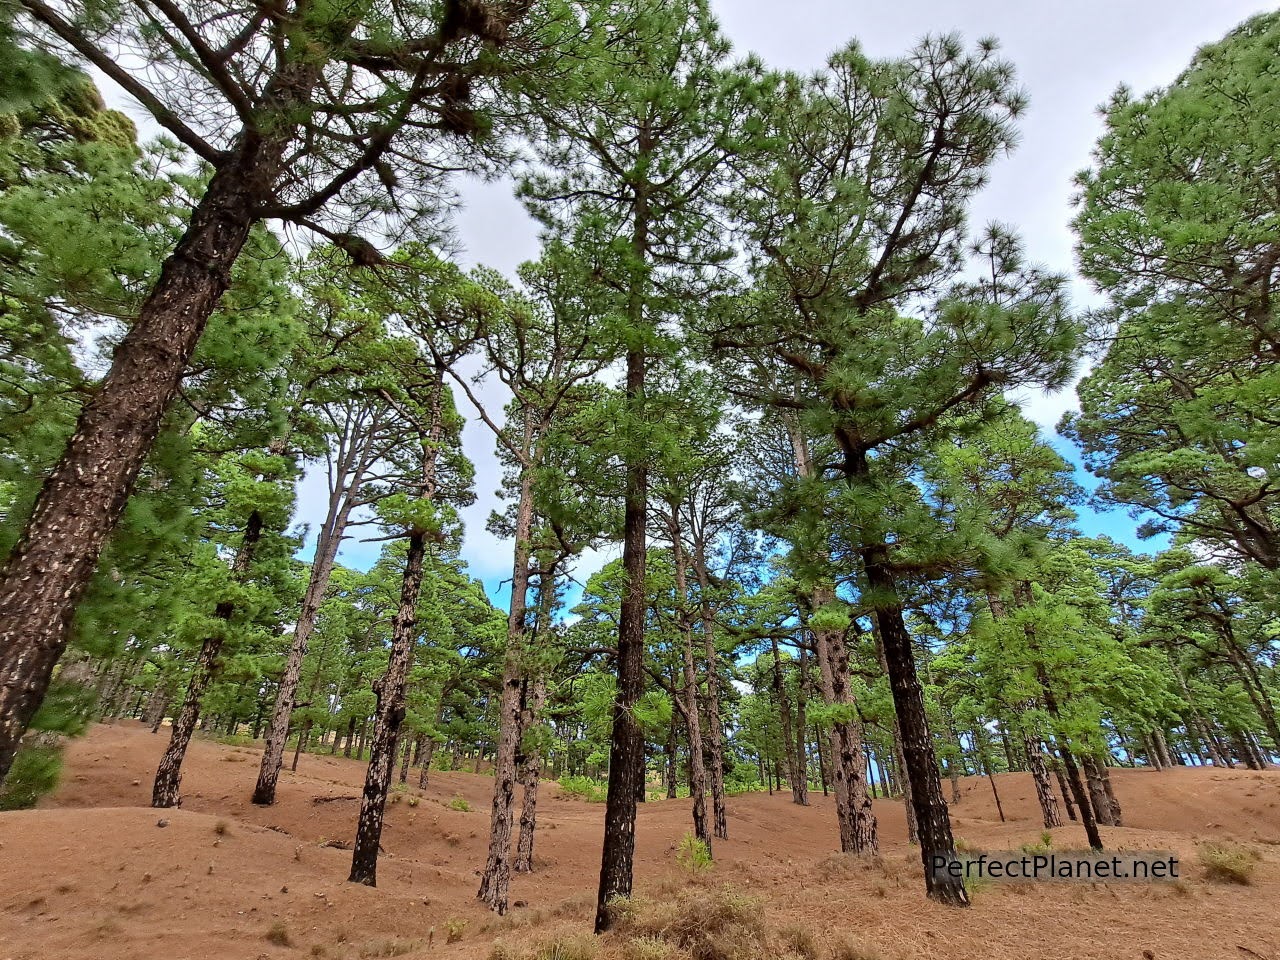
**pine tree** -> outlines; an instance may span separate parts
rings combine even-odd
[[[813,78],[776,77],[761,112],[758,146],[744,170],[745,185],[732,205],[754,259],[756,289],[729,308],[713,342],[750,364],[738,387],[762,405],[799,409],[809,428],[830,435],[836,443],[842,526],[853,558],[861,565],[863,602],[871,608],[891,683],[929,895],[957,906],[968,903],[961,883],[933,873],[933,857],[953,855],[954,847],[898,581],[908,552],[927,542],[906,476],[912,445],[936,434],[943,416],[958,408],[979,408],[1014,382],[1059,386],[1069,373],[1075,326],[1065,315],[1061,280],[1023,264],[1016,241],[994,228],[973,246],[988,279],[958,283],[965,242],[964,208],[995,156],[1012,144],[1012,121],[1024,103],[1009,66],[996,58],[990,40],[968,53],[954,36],[927,40],[900,62],[874,63],[851,46],[832,57],[825,72]],[[909,299],[931,302],[920,317],[902,316]],[[779,367],[791,372],[785,389],[771,390]]]
[[[120,85],[171,135],[213,170],[183,231],[114,352],[112,367],[81,411],[75,430],[48,478],[0,577],[0,776],[4,775],[67,643],[71,619],[177,391],[205,326],[231,282],[232,270],[255,225],[268,217],[309,225],[367,261],[369,243],[323,226],[323,217],[344,211],[356,221],[375,213],[410,222],[438,209],[440,169],[458,165],[456,146],[487,127],[473,105],[493,76],[518,74],[539,45],[521,34],[531,14],[529,3],[448,2],[429,11],[403,4],[388,12],[368,4],[261,12],[256,6],[212,10],[188,3],[166,4],[162,9],[126,0],[108,6],[21,0],[18,24],[38,39],[70,50]],[[155,74],[128,71],[117,55],[121,49],[142,50],[159,67]],[[453,67],[442,73],[433,66],[441,55]],[[510,45],[522,52],[511,58],[498,53]]]

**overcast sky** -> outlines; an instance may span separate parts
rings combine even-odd
[[[883,58],[903,53],[925,34],[958,31],[969,44],[986,35],[996,37],[1030,96],[1030,108],[1020,121],[1021,141],[1018,149],[995,165],[990,184],[971,211],[975,224],[998,219],[1018,229],[1032,258],[1056,271],[1072,273],[1071,195],[1073,174],[1089,164],[1090,150],[1102,129],[1097,109],[1121,83],[1141,92],[1172,82],[1200,45],[1217,40],[1246,17],[1270,9],[1267,4],[1234,0],[906,0],[872,3],[838,0],[715,0],[711,3],[737,53],[756,52],[771,66],[807,71],[820,68],[828,54],[856,37],[868,54]],[[457,227],[462,256],[467,265],[482,263],[510,274],[517,264],[538,254],[537,229],[511,194],[510,183],[467,186]],[[484,532],[485,517],[499,503],[493,495],[499,481],[491,435],[473,418],[465,434],[465,448],[476,464],[478,504],[466,511],[467,543],[463,555],[496,596],[498,581],[510,575],[511,549]],[[1063,411],[1075,404],[1072,390],[1059,395],[1026,397],[1026,412],[1050,432]],[[1107,532],[1133,543],[1131,522],[1122,514],[1083,517],[1085,533]],[[306,484],[298,520],[314,524],[323,513],[322,477]],[[344,552],[345,561],[364,567],[376,554],[376,546],[352,544]],[[1090,301],[1088,286],[1077,280],[1073,287],[1077,304]],[[602,559],[594,556],[577,573],[583,579]]]
[[[1030,257],[1056,271],[1074,274],[1071,195],[1074,174],[1089,164],[1091,148],[1103,129],[1098,109],[1121,83],[1141,92],[1170,83],[1185,68],[1198,46],[1217,40],[1246,17],[1270,9],[1266,4],[1236,0],[968,0],[897,0],[891,3],[844,0],[712,0],[712,5],[737,53],[756,52],[771,66],[809,72],[820,68],[828,55],[854,38],[874,58],[901,55],[926,33],[959,32],[969,44],[987,35],[999,39],[1003,56],[1014,63],[1031,104],[1021,119],[1019,148],[995,164],[989,184],[971,210],[974,224],[997,220],[1013,225],[1023,237]],[[482,263],[510,273],[517,264],[538,255],[537,230],[504,183],[469,186],[457,229],[464,261]],[[511,549],[483,532],[498,474],[492,462],[492,440],[481,425],[473,421],[465,437],[466,450],[476,463],[478,503],[467,512],[468,542],[464,552],[474,572],[492,585],[509,574]],[[1073,389],[1051,396],[1039,394],[1023,397],[1025,411],[1050,434],[1063,412],[1076,405]],[[1085,534],[1107,533],[1138,546],[1132,521],[1122,511],[1096,515],[1086,510],[1080,521]],[[1088,283],[1075,278],[1072,292],[1077,305],[1094,300]],[[576,574],[583,580],[602,559],[594,556]],[[1055,443],[1064,454],[1072,452],[1069,443]]]

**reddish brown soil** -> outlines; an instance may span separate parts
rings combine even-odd
[[[340,758],[304,755],[298,774],[283,774],[278,805],[263,810],[248,803],[257,768],[258,750],[196,740],[186,759],[182,810],[156,812],[146,805],[164,739],[133,723],[99,727],[69,747],[63,785],[39,810],[0,814],[0,960],[205,959],[316,957],[487,957],[496,938],[519,948],[589,925],[599,862],[603,806],[561,798],[554,783],[544,786],[537,846],[538,873],[514,878],[512,895],[518,904],[507,918],[495,918],[473,899],[486,847],[490,779],[466,773],[434,773],[427,791],[408,790],[389,810],[377,889],[346,883],[350,853],[324,844],[351,841],[364,765]],[[900,804],[877,801],[883,856],[878,863],[850,867],[837,856],[832,801],[817,794],[809,808],[795,807],[787,794],[730,798],[730,841],[718,843],[713,876],[759,898],[771,924],[807,926],[821,944],[843,932],[864,946],[866,957],[909,958],[1280,959],[1280,934],[1275,925],[1280,886],[1280,774],[1198,768],[1163,772],[1118,770],[1112,773],[1128,826],[1102,830],[1109,848],[1175,850],[1185,880],[1177,884],[991,884],[979,889],[968,912],[940,907],[924,899],[917,851],[907,845]],[[998,822],[988,780],[968,779],[953,814],[956,834],[975,847],[1004,850],[1039,839],[1040,824],[1028,774],[1007,774],[996,780],[1009,822]],[[675,843],[689,828],[688,800],[643,804],[638,827],[637,891],[686,882],[674,859]],[[1196,842],[1213,838],[1250,843],[1262,856],[1250,886],[1208,882],[1196,859]],[[1054,848],[1084,847],[1083,831],[1073,825],[1054,832]],[[457,795],[470,802],[470,813],[446,806]],[[466,921],[459,941],[447,944],[449,929]]]

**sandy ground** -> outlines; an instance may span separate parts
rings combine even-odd
[[[196,740],[186,759],[181,810],[149,809],[151,780],[165,741],[134,722],[98,727],[70,746],[62,787],[37,810],[0,813],[0,960],[225,959],[303,957],[489,957],[495,940],[523,950],[564,931],[589,929],[599,866],[603,805],[562,798],[551,782],[542,790],[535,873],[513,879],[511,914],[498,919],[474,899],[486,848],[491,779],[466,773],[434,773],[427,791],[409,790],[389,806],[377,889],[345,883],[351,854],[328,843],[350,844],[365,767],[342,757],[303,756],[298,774],[283,773],[277,806],[259,809],[248,802],[257,770],[258,750]],[[759,900],[771,924],[808,927],[820,943],[847,934],[872,958],[984,958],[1186,960],[1280,958],[1280,773],[1200,768],[1162,772],[1119,770],[1112,774],[1128,827],[1102,830],[1108,848],[1175,851],[1185,879],[1177,884],[988,884],[977,891],[970,911],[947,909],[924,899],[917,851],[906,844],[901,804],[876,801],[883,855],[876,863],[851,865],[838,856],[832,800],[817,794],[807,809],[793,805],[788,794],[729,798],[730,840],[718,843],[711,881],[728,881]],[[1041,827],[1028,773],[996,778],[1008,823],[999,822],[987,779],[967,779],[952,818],[956,835],[976,848],[1010,849],[1039,838]],[[639,814],[637,892],[689,882],[675,862],[676,842],[690,827],[688,800],[644,803]],[[1198,841],[1233,840],[1252,845],[1262,857],[1248,886],[1209,882],[1195,859]],[[1084,847],[1083,830],[1073,825],[1054,831],[1054,848]],[[468,813],[446,806],[459,795],[473,807]]]

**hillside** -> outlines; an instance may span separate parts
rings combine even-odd
[[[0,815],[0,957],[22,960],[112,958],[213,960],[266,957],[489,957],[496,941],[523,949],[590,927],[604,807],[561,797],[555,784],[545,786],[537,844],[538,873],[514,879],[515,910],[498,920],[473,898],[487,842],[489,778],[465,773],[435,773],[427,791],[410,790],[389,807],[377,890],[346,883],[350,853],[329,844],[351,841],[364,766],[341,758],[304,756],[297,775],[285,773],[278,805],[255,809],[247,800],[257,768],[256,750],[197,740],[186,760],[183,809],[157,812],[147,806],[153,768],[165,744],[138,723],[97,727],[70,747],[63,785],[40,809]],[[719,843],[710,877],[693,881],[674,863],[675,844],[688,828],[687,800],[643,804],[638,827],[637,892],[662,898],[684,887],[730,883],[760,902],[771,926],[809,928],[820,946],[845,935],[869,958],[1232,958],[1280,956],[1280,935],[1272,925],[1280,889],[1280,774],[1198,768],[1163,772],[1118,770],[1112,774],[1129,826],[1104,830],[1108,847],[1176,850],[1187,880],[1175,885],[988,885],[977,892],[972,910],[962,914],[925,901],[898,803],[877,802],[884,855],[877,864],[848,866],[836,856],[832,802],[818,794],[808,809],[791,805],[788,795],[746,795],[730,799],[730,841]],[[967,780],[953,819],[957,835],[974,846],[1000,850],[1036,840],[1041,832],[1028,776],[1008,773],[996,779],[1009,823],[998,822],[987,780]],[[1196,842],[1211,838],[1249,842],[1263,857],[1249,886],[1211,884],[1195,861]],[[1071,826],[1054,832],[1055,848],[1083,846],[1083,832]],[[470,812],[446,806],[456,796],[468,801]]]

